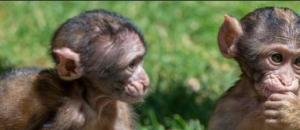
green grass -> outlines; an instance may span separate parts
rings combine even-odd
[[[259,7],[272,6],[282,6],[291,8],[300,13],[299,2],[0,2],[0,71],[12,67],[36,66],[51,67],[53,66],[48,49],[51,36],[55,29],[63,22],[67,19],[80,13],[85,10],[102,8],[117,12],[132,19],[140,28],[145,35],[149,48],[149,52],[146,58],[145,65],[147,71],[151,79],[151,92],[144,102],[136,105],[136,111],[140,115],[138,121],[139,125],[138,130],[204,130],[206,126],[216,100],[220,95],[238,79],[239,71],[235,62],[223,58],[219,52],[217,46],[216,37],[218,29],[222,22],[224,14],[228,14],[240,18],[249,12]]]

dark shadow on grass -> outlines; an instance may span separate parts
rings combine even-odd
[[[9,60],[6,58],[0,56],[0,73],[5,72],[3,71],[9,70],[13,68],[14,68],[14,64],[13,66],[10,62],[9,64]]]
[[[186,87],[185,87],[184,83],[178,82],[180,83],[175,83],[171,86],[170,86],[168,91],[163,91],[159,89],[155,91],[151,92],[151,94],[146,98],[145,102],[141,105],[137,106],[137,111],[139,115],[140,119],[142,119],[142,123],[144,123],[145,119],[149,119],[149,115],[147,115],[147,112],[152,111],[155,113],[158,122],[164,124],[165,126],[169,126],[165,122],[167,118],[171,118],[176,114],[180,115],[181,117],[187,121],[191,119],[198,119],[206,128],[208,121],[209,117],[213,110],[215,101],[214,101],[208,97],[204,97],[200,94],[206,92],[199,92],[197,93],[193,92]]]

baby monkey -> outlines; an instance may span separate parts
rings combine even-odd
[[[129,104],[136,102],[141,101],[147,92],[149,84],[149,79],[143,67],[143,61],[146,51],[145,41],[142,35],[134,25],[127,19],[114,13],[103,10],[94,10],[85,12],[68,20],[58,28],[53,37],[51,45],[52,56],[56,64],[55,69],[41,70],[24,69],[8,73],[1,80],[0,87],[0,130],[29,130],[33,129],[44,130],[130,130],[134,129],[133,113]],[[13,121],[14,117],[18,121]]]
[[[219,31],[218,41],[220,50],[225,57],[233,58],[238,62],[242,72],[240,80],[222,96],[217,105],[209,124],[209,130],[300,130],[300,97],[299,93],[300,65],[300,17],[294,12],[287,8],[266,7],[258,9],[248,14],[239,21],[232,17],[226,15],[224,22]]]

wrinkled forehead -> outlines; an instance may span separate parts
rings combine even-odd
[[[285,9],[281,9],[275,8],[276,9],[261,11],[263,12],[259,12],[255,15],[251,15],[246,18],[242,21],[242,25],[245,31],[246,37],[243,37],[247,40],[257,45],[254,46],[267,46],[271,44],[281,44],[285,45],[289,48],[297,49],[300,48],[300,25],[299,16],[290,10]]]
[[[133,51],[137,50],[144,49],[144,44],[142,39],[136,32],[129,30],[125,29],[127,30],[123,30],[120,32],[112,34],[98,35],[93,42],[92,42],[99,52],[105,52],[107,53],[111,51],[109,50],[116,50],[114,51],[120,50],[118,51],[125,50],[129,50]],[[115,53],[119,53],[117,52],[112,52]]]
[[[110,46],[111,50],[110,49],[109,53],[114,53],[119,54],[119,56],[128,58],[132,55],[144,55],[146,50],[145,49],[143,41],[141,39],[137,33],[125,31],[126,32],[122,32],[117,36],[113,39],[112,40],[109,46]]]
[[[146,50],[145,49],[144,44],[140,37],[135,33],[127,33],[129,34],[125,34],[124,38],[125,36],[126,38],[120,42],[120,46],[125,49],[127,53],[137,53],[144,54]]]
[[[125,33],[120,33],[116,36],[104,36],[106,37],[101,36],[94,44],[96,45],[96,52],[97,62],[106,66],[114,66],[116,65],[120,67],[125,66],[130,62],[137,57],[144,57],[144,56],[146,52],[145,46],[139,35],[133,32],[123,32]]]
[[[129,34],[126,39],[122,42],[121,41],[120,47],[121,51],[120,49],[121,56],[120,54],[120,60],[119,65],[121,66],[125,66],[127,65],[134,60],[138,58],[141,59],[143,58],[146,52],[146,50],[144,44],[141,40],[138,35],[134,34]],[[123,55],[122,53],[123,51]]]

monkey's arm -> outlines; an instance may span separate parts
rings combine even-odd
[[[58,109],[53,120],[44,125],[40,130],[64,130],[79,129],[82,127],[85,122],[85,118],[83,113],[80,110],[81,106],[81,102],[74,100],[68,100]]]
[[[76,86],[67,86],[70,87],[69,92],[69,97],[65,97],[63,101],[63,104],[59,107],[55,113],[54,118],[50,121],[43,125],[43,127],[39,130],[66,130],[81,129],[83,126],[85,122],[86,118],[83,112],[82,113],[83,103],[84,102],[80,94],[81,94],[81,90]]]
[[[219,100],[217,104],[213,114],[209,122],[208,129],[209,130],[245,130],[245,128],[249,128],[248,124],[249,124],[250,119],[255,118],[255,113],[259,112],[259,109],[257,109],[257,104],[255,100],[251,96],[252,90],[245,86],[243,81],[239,81],[236,85],[228,90]]]
[[[231,99],[227,98],[229,99],[224,99],[220,100],[209,122],[208,130],[235,130],[235,129],[237,126],[238,121],[240,121],[240,117],[238,116],[242,115],[237,111],[236,111],[234,107],[237,106],[235,100]]]

